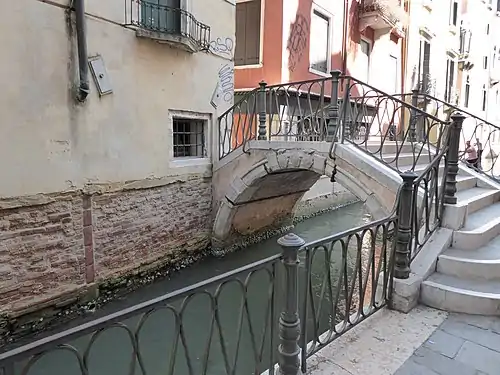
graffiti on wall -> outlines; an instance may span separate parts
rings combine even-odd
[[[231,105],[234,95],[234,69],[232,64],[223,64],[218,72],[218,78],[217,83],[212,96],[211,104],[216,110],[220,103],[226,106]]]
[[[287,48],[289,52],[289,56],[288,67],[292,73],[301,60],[305,50],[308,44],[309,30],[309,21],[305,17],[301,15],[297,15],[295,22],[291,26],[290,32],[287,45]]]
[[[210,42],[210,49],[209,47],[210,52],[214,54],[228,59],[232,59],[234,52],[234,43],[233,38],[228,37],[224,38],[217,38]]]

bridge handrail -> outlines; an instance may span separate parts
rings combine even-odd
[[[22,373],[28,374],[31,367],[43,355],[58,348],[70,348],[68,342],[92,334],[96,336],[106,329],[118,326],[124,327],[134,336],[132,330],[125,326],[122,322],[132,317],[143,315],[136,328],[138,334],[143,322],[156,309],[167,306],[174,313],[177,333],[179,328],[178,324],[182,325],[182,311],[192,297],[198,294],[208,294],[207,289],[216,287],[215,296],[229,283],[236,282],[244,289],[254,273],[265,270],[269,273],[271,295],[269,297],[269,303],[275,304],[274,298],[275,290],[275,268],[282,257],[281,253],[276,255],[260,260],[239,268],[174,291],[105,316],[35,341],[0,353],[0,373],[7,375],[13,375],[12,369],[16,362],[30,358]],[[169,303],[183,300],[178,313]],[[93,343],[91,339],[85,352],[89,350]],[[136,342],[133,346],[134,356],[137,349]],[[269,331],[274,335],[274,327],[269,327]],[[71,351],[80,354],[80,352],[74,347]],[[82,375],[89,373],[82,370]],[[239,280],[243,275],[244,281]],[[243,295],[246,302],[245,291]],[[81,367],[83,362],[79,361]]]

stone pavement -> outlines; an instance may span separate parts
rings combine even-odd
[[[500,317],[493,317],[477,316],[458,314],[450,314],[447,318],[431,336],[413,354],[394,375],[500,375]]]

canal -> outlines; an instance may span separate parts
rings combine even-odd
[[[280,285],[272,284],[267,271],[254,273],[247,285],[247,289],[244,293],[237,283],[229,283],[224,287],[214,305],[208,295],[200,293],[190,300],[181,308],[182,300],[172,301],[172,305],[180,312],[177,318],[182,320],[182,331],[177,331],[175,315],[169,309],[157,309],[145,319],[141,316],[133,316],[115,327],[107,329],[97,336],[89,346],[90,335],[69,340],[67,343],[78,350],[82,360],[87,362],[90,375],[171,375],[197,374],[216,375],[230,373],[236,375],[257,374],[269,368],[275,357],[271,356],[271,341],[275,347],[278,333],[276,329],[277,310],[272,317],[268,306],[270,290],[274,290],[279,301],[282,296]],[[96,312],[92,318],[98,318],[190,285],[280,253],[280,249],[274,237],[220,259],[211,258],[175,274],[167,280],[161,280],[130,293],[126,297],[112,302]],[[371,217],[362,203],[356,203],[314,217],[296,225],[294,232],[309,241],[343,231],[371,221]],[[26,361],[18,362],[14,369],[14,375],[52,375],[56,374],[83,375],[78,358],[72,348],[49,352],[31,365],[28,373],[23,373]],[[321,289],[321,281],[325,268],[323,261],[314,262],[312,269],[317,284],[315,289]],[[326,311],[320,319],[320,326],[326,330],[332,318]],[[84,321],[73,320],[69,326],[76,326]],[[333,261],[331,267],[340,272],[338,266]],[[248,275],[239,275],[240,280],[245,280]],[[301,284],[305,279],[305,275],[301,275]],[[219,312],[214,320],[214,310]],[[140,322],[141,330],[136,328]]]

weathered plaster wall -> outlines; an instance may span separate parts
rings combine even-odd
[[[100,98],[92,77],[90,94],[85,103],[77,104],[74,99],[78,78],[74,21],[67,9],[68,0],[19,0],[3,5],[6,17],[0,26],[0,44],[5,58],[0,69],[0,81],[4,83],[0,110],[3,120],[0,126],[0,158],[8,162],[0,163],[0,303],[0,311],[18,314],[58,303],[70,293],[71,297],[97,282],[155,264],[178,260],[205,247],[209,243],[211,224],[211,158],[217,114],[229,107],[233,100],[232,55],[234,47],[234,4],[223,0],[187,1],[187,8],[200,21],[211,27],[210,51],[192,54],[149,40],[137,38],[134,30],[124,27],[124,0],[86,0],[89,56],[102,55],[114,92]],[[172,145],[172,113],[199,117],[208,120],[206,141],[208,157],[194,160],[174,160]]]

